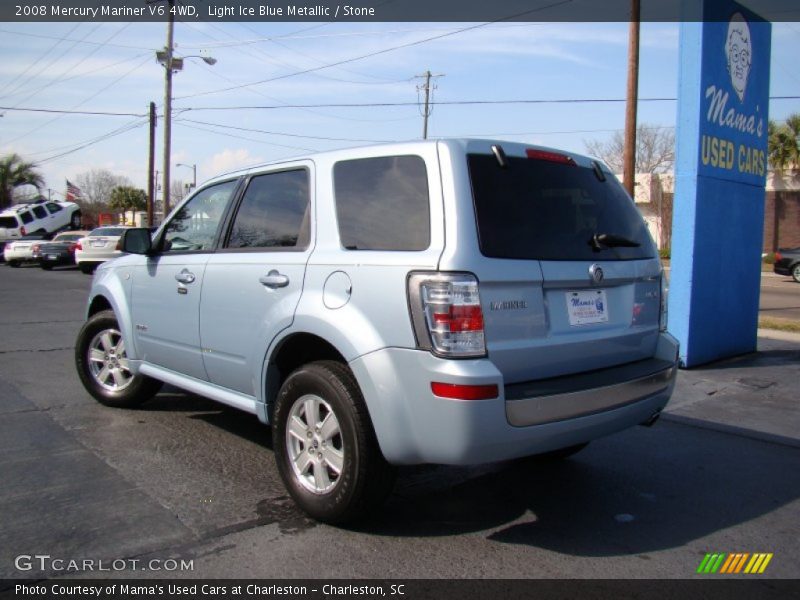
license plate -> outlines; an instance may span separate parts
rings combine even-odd
[[[90,241],[90,246],[94,248],[102,248],[106,246],[106,242],[104,241],[92,241],[91,243]]]
[[[50,254],[51,255],[47,255],[47,259],[50,260],[58,260],[58,255]]]
[[[609,322],[608,305],[605,290],[591,290],[587,291],[571,291],[566,293],[566,301],[570,326],[577,326]]]

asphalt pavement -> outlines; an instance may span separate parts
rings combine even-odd
[[[651,428],[639,427],[596,441],[574,457],[555,465],[523,460],[466,468],[427,466],[402,469],[395,492],[380,514],[356,528],[334,528],[304,518],[288,499],[275,469],[269,433],[254,417],[171,388],[137,410],[116,410],[97,405],[80,385],[71,360],[90,278],[74,270],[12,269],[0,265],[0,578],[58,576],[331,578],[691,578],[707,552],[767,552],[775,555],[761,578],[800,577],[798,527],[800,520],[800,409],[800,336],[762,332],[757,353],[681,372],[674,398],[660,421]],[[75,572],[18,558],[37,554],[66,560],[125,561],[121,570]],[[191,562],[191,568],[173,571],[155,570],[170,560]]]

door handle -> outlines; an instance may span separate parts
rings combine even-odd
[[[259,282],[265,286],[274,289],[280,288],[288,286],[289,282],[288,276],[281,274],[276,270],[271,270],[268,274],[259,278]]]
[[[185,284],[190,284],[194,282],[196,278],[194,274],[185,268],[175,275],[175,279],[180,283]]]

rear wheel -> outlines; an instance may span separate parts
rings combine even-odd
[[[84,262],[78,264],[80,271],[85,274],[89,274],[93,273],[96,267],[97,266],[92,263]]]
[[[53,266],[52,264],[45,262],[41,262],[40,265],[41,269],[46,270],[52,270]]]
[[[8,266],[15,268],[17,268],[20,266],[20,262],[15,260],[9,260],[8,262]]]
[[[796,282],[800,283],[800,263],[796,263],[792,268],[792,276],[795,281]]]
[[[142,375],[135,374],[130,370],[124,341],[121,334],[118,323],[113,311],[109,310],[97,313],[86,322],[79,333],[76,343],[75,356],[76,365],[80,379],[86,390],[100,403],[114,407],[133,407],[149,399],[158,392],[162,384],[158,381]]]
[[[274,451],[279,472],[288,491],[298,506],[313,518],[327,523],[342,523],[355,520],[381,505],[390,492],[394,482],[394,470],[385,460],[379,448],[364,401],[353,375],[345,365],[331,361],[320,361],[300,367],[288,377],[278,394],[272,420]]]

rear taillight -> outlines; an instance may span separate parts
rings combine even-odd
[[[24,226],[23,225],[20,229],[20,235],[23,236],[27,235],[27,232]]]
[[[76,249],[80,247],[80,244],[78,243],[71,243],[68,248],[68,252],[74,252],[75,250]]]
[[[74,249],[77,250],[83,250],[81,241],[79,241],[75,244]]]
[[[453,384],[437,382],[431,382],[431,389],[435,396],[444,398],[462,400],[478,400],[493,399],[499,397],[499,390],[498,385],[494,384],[484,385],[473,385]]]
[[[775,252],[775,262],[781,261],[783,257],[782,256],[780,253],[781,252]]]
[[[667,331],[668,311],[668,283],[666,273],[662,271],[661,278],[660,308],[660,318],[659,323],[660,327],[660,331],[664,332]]]
[[[121,251],[122,249],[122,238],[120,238],[116,244],[115,246],[115,250],[117,251]]]
[[[408,284],[409,300],[418,347],[430,350],[439,355],[449,357],[473,357],[486,355],[483,314],[480,303],[477,278],[470,274],[411,273]]]

